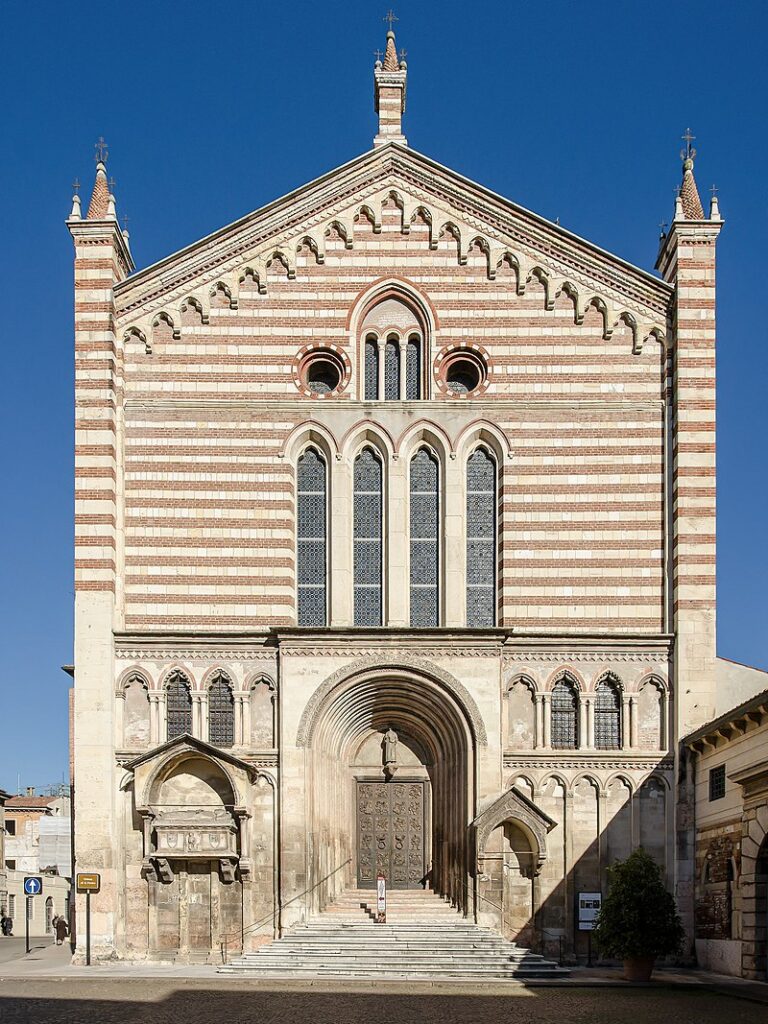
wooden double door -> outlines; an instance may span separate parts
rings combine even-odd
[[[421,888],[426,871],[425,827],[426,819],[426,783],[422,781],[382,782],[358,781],[357,786],[357,883],[360,888],[375,888],[377,876],[382,873],[387,880],[388,887],[395,889]]]

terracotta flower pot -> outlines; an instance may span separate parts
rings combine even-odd
[[[637,957],[624,960],[624,979],[633,982],[647,982],[651,978],[655,962],[655,957],[651,956]]]

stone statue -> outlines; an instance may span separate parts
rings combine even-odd
[[[391,725],[384,734],[384,740],[383,744],[384,750],[384,770],[386,775],[391,778],[395,773],[397,766],[397,751],[398,737]]]

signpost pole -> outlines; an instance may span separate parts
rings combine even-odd
[[[32,897],[26,895],[25,904],[25,951],[27,955],[30,951],[29,932],[30,902]]]
[[[90,904],[91,891],[87,889],[86,894],[86,966],[91,966],[91,927]]]
[[[592,932],[591,930],[587,932],[588,952],[587,967],[591,968],[593,966],[592,961]]]

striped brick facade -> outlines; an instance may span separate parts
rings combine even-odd
[[[690,902],[685,844],[674,842],[675,828],[688,829],[675,802],[674,749],[681,732],[709,716],[714,692],[714,242],[721,223],[680,214],[661,247],[660,280],[407,148],[402,133],[406,71],[391,38],[374,78],[379,128],[372,151],[136,274],[100,170],[89,217],[68,220],[76,244],[77,593],[74,739],[79,868],[104,873],[93,924],[101,955],[210,958],[223,940],[251,949],[321,909],[365,871],[355,816],[355,785],[380,776],[379,739],[394,727],[413,783],[429,787],[428,882],[471,917],[546,951],[584,952],[571,916],[576,891],[604,888],[606,866],[640,843],[650,848],[682,900]],[[316,628],[298,628],[298,461],[310,446],[326,468],[326,617]],[[381,461],[383,618],[376,628],[355,625],[355,460],[365,446]],[[418,629],[413,623],[411,459],[424,446],[437,465],[438,625]],[[493,621],[479,627],[472,614],[468,464],[480,445],[496,469]],[[188,925],[202,886],[210,899],[207,949]],[[231,794],[196,839],[191,824],[212,791]],[[572,741],[563,742],[557,717],[563,685],[573,698]],[[452,388],[449,369],[463,358],[477,386]],[[336,384],[314,388],[309,372],[319,355]],[[407,344],[414,337],[421,351],[411,372]],[[365,365],[369,343],[378,360],[372,378]],[[383,397],[390,370],[398,397]],[[215,832],[209,862],[198,852]]]

